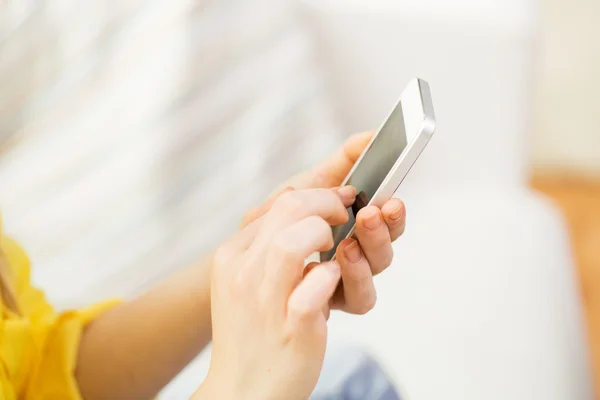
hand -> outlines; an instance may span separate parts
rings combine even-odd
[[[274,200],[268,211],[245,227],[215,252],[212,268],[211,295],[213,330],[213,345],[210,371],[198,394],[198,398],[241,399],[307,399],[316,385],[323,361],[326,343],[328,305],[340,278],[340,267],[336,262],[314,263],[308,267],[309,272],[305,273],[304,260],[312,253],[331,249],[334,243],[330,226],[345,223],[348,219],[347,208],[354,202],[356,194],[352,186],[338,189],[311,189],[290,191]]]
[[[380,209],[373,206],[364,207],[357,215],[356,239],[347,239],[341,242],[337,249],[336,258],[341,267],[342,282],[336,291],[331,306],[353,314],[363,314],[372,309],[376,301],[376,293],[372,276],[379,274],[390,265],[393,257],[392,242],[402,235],[405,227],[406,210],[402,201],[398,199],[391,199]],[[373,131],[351,136],[345,144],[329,158],[314,168],[299,174],[289,180],[277,189],[271,199],[261,206],[248,211],[242,222],[242,228],[269,211],[279,195],[296,189],[321,188],[332,188],[340,185],[372,137]]]

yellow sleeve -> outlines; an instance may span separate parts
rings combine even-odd
[[[108,302],[85,310],[68,312],[57,315],[48,328],[45,334],[44,342],[38,362],[27,388],[25,399],[30,400],[49,400],[53,399],[76,400],[82,399],[74,376],[78,351],[81,335],[86,324],[115,304]]]
[[[47,301],[42,291],[33,287],[30,282],[30,264],[26,255],[20,247],[13,241],[4,237],[2,241],[2,245],[13,271],[15,284],[20,312],[31,321],[35,351],[30,352],[32,360],[28,360],[29,371],[23,371],[29,375],[24,379],[27,383],[22,399],[29,400],[48,400],[52,399],[77,400],[81,399],[74,375],[79,344],[82,333],[86,325],[117,304],[117,300],[108,301],[91,307],[87,309],[56,313]]]

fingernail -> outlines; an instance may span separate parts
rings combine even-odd
[[[390,214],[390,218],[393,220],[396,220],[402,217],[403,213],[403,208],[402,203],[399,203],[398,207]]]
[[[343,198],[346,199],[354,199],[356,196],[356,189],[352,186],[345,186],[336,189],[338,194]]]
[[[380,227],[381,223],[381,219],[380,214],[377,210],[372,208],[369,208],[364,211],[367,215],[364,215],[364,225],[367,229],[372,230],[374,230]]]
[[[344,254],[347,260],[352,263],[356,263],[361,259],[362,255],[359,245],[357,241],[353,241],[350,245],[346,246],[344,250]]]

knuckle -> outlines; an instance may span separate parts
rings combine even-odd
[[[342,224],[344,224],[348,222],[350,218],[350,216],[348,211],[342,204],[342,208],[340,210],[340,219]]]
[[[311,216],[306,219],[307,225],[311,232],[311,233],[315,235],[319,245],[326,245],[330,250],[334,244],[333,236],[333,232],[330,225],[321,217],[317,216]]]
[[[236,274],[233,274],[230,280],[229,285],[230,291],[232,295],[238,297],[243,294],[245,293],[246,284],[246,280],[244,278],[243,274],[238,273],[234,273]]]
[[[326,190],[325,194],[330,197],[330,201],[332,206],[332,210],[333,216],[341,220],[348,220],[349,218],[348,212],[342,200],[338,195],[331,190],[327,189]]]
[[[384,258],[383,256],[382,265],[384,269],[388,267],[392,264],[394,256],[394,253],[393,248],[390,247],[389,251],[386,252]]]
[[[394,236],[392,237],[396,238],[403,235],[401,234],[404,234],[405,225],[402,223],[401,223],[391,229],[390,228],[390,233]]]
[[[334,246],[334,242],[333,233],[331,226],[324,220],[320,218],[318,220],[318,231],[322,238],[322,239],[326,244],[329,249],[330,249]]]
[[[368,297],[363,301],[359,305],[356,310],[356,314],[360,315],[364,315],[370,311],[374,308],[376,304],[377,298],[376,294],[372,294],[374,295]]]
[[[345,224],[349,221],[349,214],[346,208],[342,205],[339,207],[335,207],[335,208],[331,210],[329,217],[333,220],[336,225],[340,225]]]
[[[402,223],[396,228],[394,233],[396,237],[398,237],[404,234],[405,230],[405,225],[406,224]]]
[[[289,263],[298,261],[301,257],[295,249],[293,245],[293,240],[288,239],[287,234],[281,234],[272,240],[270,248],[270,252],[276,259],[280,260],[284,263]]]
[[[350,268],[346,269],[346,277],[355,284],[358,288],[367,288],[373,286],[373,274],[370,265],[366,262],[359,263]]]
[[[304,212],[306,206],[295,192],[287,192],[280,196],[280,197],[277,201],[278,209],[284,213],[293,215],[298,214]]]
[[[281,340],[285,345],[295,340],[298,334],[298,331],[306,329],[306,327],[310,325],[313,313],[306,305],[299,304],[298,302],[288,303],[286,326],[282,333],[283,333]]]
[[[266,312],[271,308],[273,303],[273,299],[270,294],[272,292],[265,290],[261,290],[256,293],[256,308],[261,312]]]
[[[311,226],[312,224],[312,229],[321,234],[330,234],[331,232],[331,227],[324,219],[319,216],[311,216],[307,218],[309,219]]]
[[[232,249],[226,243],[217,249],[214,254],[213,259],[214,264],[219,267],[229,264],[233,257],[234,257],[234,253]]]
[[[281,335],[279,340],[281,344],[286,346],[294,342],[297,336],[297,332],[299,328],[298,322],[292,319],[291,314],[290,316],[288,310],[288,319],[283,330],[282,329]]]
[[[255,215],[256,216],[258,212],[258,208],[256,207],[250,209],[243,215],[242,220],[242,224],[245,225],[246,225],[255,219]]]
[[[292,321],[296,324],[300,325],[305,321],[309,320],[312,315],[312,310],[306,305],[302,303],[298,302],[293,302],[295,303],[289,304],[288,310],[288,314]]]
[[[381,256],[373,272],[374,274],[378,274],[385,270],[386,269],[392,264],[394,255],[392,247],[386,251],[383,251]]]
[[[377,247],[381,249],[381,251],[386,251],[391,245],[391,236],[389,231],[383,223],[376,231],[366,233],[371,235],[372,239]]]

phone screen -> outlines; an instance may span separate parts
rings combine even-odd
[[[352,207],[348,209],[349,221],[343,225],[332,227],[335,246],[331,251],[321,253],[321,261],[330,260],[334,255],[338,244],[348,235],[355,223],[355,217],[359,210],[368,204],[408,144],[405,129],[405,125],[400,101],[386,121],[362,158],[356,166],[346,184],[356,187],[357,198]]]

